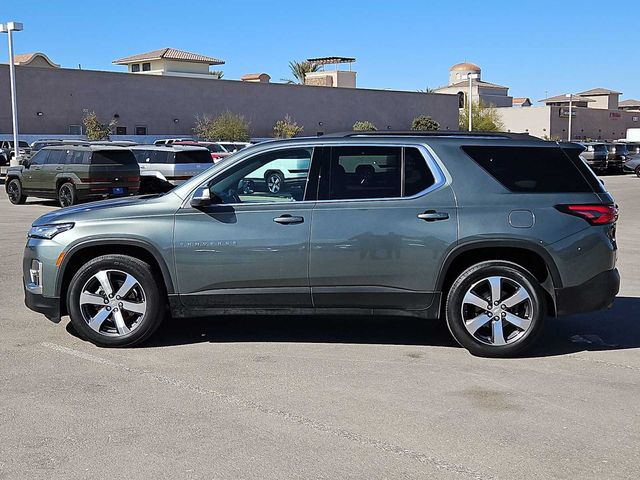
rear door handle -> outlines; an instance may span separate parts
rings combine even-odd
[[[64,168],[60,166],[61,167],[56,167],[55,170],[61,170]]]
[[[280,216],[273,219],[274,222],[284,225],[293,224],[297,224],[302,223],[304,222],[304,218],[299,216],[292,216],[288,214],[285,214]]]
[[[441,220],[445,220],[449,219],[449,214],[445,212],[437,212],[433,210],[428,210],[423,213],[417,215],[418,218],[429,222]]]

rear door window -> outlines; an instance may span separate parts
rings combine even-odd
[[[46,162],[47,165],[52,164],[66,164],[67,150],[50,150]]]
[[[563,149],[559,147],[522,147],[500,146],[463,146],[462,150],[494,178],[510,191],[527,193],[600,192],[604,191],[598,180],[585,164],[579,160],[579,149]]]
[[[175,153],[175,163],[178,164],[209,163],[213,163],[212,158],[208,150],[194,150],[192,151],[179,151]]]
[[[163,164],[170,163],[169,154],[174,155],[170,152],[165,150],[133,150],[132,151],[137,162],[141,164],[151,163],[154,164]]]
[[[413,147],[406,147],[404,154],[405,167],[404,170],[404,196],[412,196],[424,191],[435,183],[435,179],[424,157],[418,149]]]

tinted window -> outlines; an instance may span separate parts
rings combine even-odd
[[[128,150],[112,150],[114,151],[105,150],[103,151],[94,151],[91,157],[91,165],[122,165],[137,164],[134,155]]]
[[[80,150],[70,150],[67,156],[67,164],[79,165],[84,163],[85,153],[84,151]]]
[[[29,163],[33,165],[40,165],[44,164],[48,155],[49,151],[47,150],[40,150],[30,158]]]
[[[405,168],[404,191],[404,196],[410,196],[415,195],[425,190],[435,183],[435,179],[423,156],[417,148],[405,148]]]
[[[132,150],[132,151],[138,163],[150,163],[159,164],[170,163],[169,159],[169,155],[174,153],[168,151],[162,150],[136,150]]]
[[[140,70],[140,64],[132,64],[131,67],[131,71],[134,72],[139,72]]]
[[[19,147],[26,148],[30,147],[29,146],[29,144],[27,142],[23,141],[19,141],[18,143]]]
[[[335,147],[331,150],[329,171],[330,179],[329,199],[368,199],[401,197],[401,147]]]
[[[211,151],[209,152],[218,153],[225,153],[225,149],[223,149],[220,145],[216,144],[210,144],[205,146]]]
[[[50,150],[46,160],[46,164],[62,164],[66,163],[67,150]]]
[[[579,160],[579,149],[570,149],[571,155],[566,155],[560,147],[514,147],[492,146],[466,146],[461,148],[477,163],[499,182],[508,189],[515,192],[541,193],[580,192],[594,192],[594,186],[588,178],[592,177],[599,186],[600,184],[584,163]]]
[[[214,163],[208,150],[194,150],[192,151],[184,151],[176,152],[175,157],[175,163],[178,164],[201,163]]]
[[[151,66],[150,63],[143,63],[142,66],[142,70],[145,71],[149,71],[151,70]]]
[[[257,155],[244,160],[213,180],[210,186],[211,192],[221,198],[224,203],[260,203],[302,201],[304,195],[312,153],[312,149],[297,149],[280,150]]]
[[[138,135],[146,135],[147,133],[147,128],[144,126],[136,126],[135,129],[135,134]]]

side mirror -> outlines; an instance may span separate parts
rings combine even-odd
[[[29,168],[31,164],[29,159],[24,159],[21,163],[23,167],[27,169]]]
[[[224,203],[220,197],[215,194],[211,194],[209,187],[199,187],[195,192],[190,202],[191,206],[195,208],[207,206]]]
[[[208,187],[199,187],[195,192],[190,202],[191,206],[195,208],[207,206],[211,205],[211,196],[210,191]]]

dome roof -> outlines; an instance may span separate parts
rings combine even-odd
[[[477,65],[472,63],[468,63],[464,62],[466,63],[460,63],[453,65],[450,69],[450,71],[471,71],[480,72],[481,68]]]

